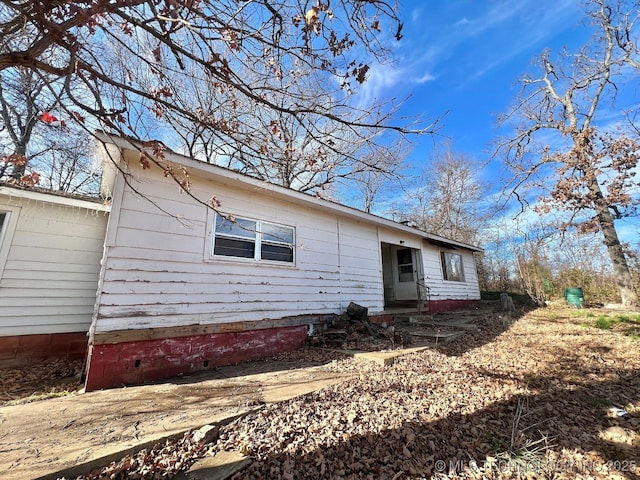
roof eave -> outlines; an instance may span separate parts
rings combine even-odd
[[[53,193],[36,191],[8,186],[4,185],[0,185],[0,195],[42,202],[92,210],[106,212],[110,212],[110,205],[105,203],[99,199],[93,200],[83,199],[60,195]]]
[[[311,195],[260,180],[216,165],[203,162],[172,151],[167,149],[164,160],[183,166],[198,172],[205,177],[212,177],[219,181],[221,178],[235,185],[239,183],[253,190],[259,190],[288,200],[298,204],[311,205],[354,219],[396,230],[428,240],[441,243],[456,248],[460,248],[476,252],[483,252],[481,248],[425,232],[421,230],[398,223],[391,220],[331,201],[318,198]],[[102,132],[96,132],[98,139],[106,143],[112,143],[121,149],[140,150],[144,148],[141,142]]]

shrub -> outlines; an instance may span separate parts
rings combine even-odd
[[[595,324],[596,327],[602,329],[611,329],[614,324],[618,322],[614,319],[605,315],[602,315],[597,317]]]

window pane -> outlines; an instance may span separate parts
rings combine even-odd
[[[0,233],[2,232],[2,228],[4,223],[7,216],[7,213],[5,212],[0,212]]]
[[[218,255],[238,257],[249,258],[255,258],[255,242],[223,237],[215,237],[214,255]]]
[[[216,216],[216,225],[215,232],[218,234],[230,235],[254,239],[256,235],[256,222],[254,221],[240,218],[236,218],[235,223],[220,216]]]
[[[461,261],[460,257],[456,255],[454,257],[452,254],[450,261],[450,268],[451,276],[457,280],[461,279],[461,264],[460,266]]]
[[[458,254],[448,253],[442,253],[443,271],[445,280],[454,281],[464,281],[464,277],[462,263],[462,256]]]
[[[286,262],[293,263],[293,249],[291,246],[287,246],[265,243],[263,243],[261,247],[261,258],[264,260],[270,260]]]
[[[406,265],[402,266],[399,266],[398,270],[399,272],[399,282],[413,282],[414,278],[413,270],[413,266],[411,265]]]
[[[262,223],[262,237],[263,241],[293,244],[293,229],[288,227],[280,226],[266,223]]]
[[[412,263],[412,254],[411,249],[404,249],[400,250],[397,250],[397,255],[398,265],[411,265]]]

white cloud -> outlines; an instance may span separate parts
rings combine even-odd
[[[622,242],[629,242],[633,246],[640,247],[640,224],[637,218],[635,219],[628,218],[619,222],[616,226],[616,230]]]
[[[423,59],[432,71],[437,64],[445,68],[455,68],[461,64],[460,59],[467,58],[465,75],[460,77],[463,81],[462,86],[477,80],[496,68],[527,50],[544,48],[546,40],[576,23],[576,2],[572,0],[555,0],[551,6],[551,0],[530,0],[514,2],[492,2],[489,8],[479,9],[479,13],[470,12],[448,26],[441,29],[435,46],[436,52],[430,52],[429,57]],[[433,34],[431,30],[425,34]],[[455,57],[458,61],[452,62]]]
[[[435,76],[429,73],[425,73],[420,77],[415,80],[415,83],[422,84],[432,81],[433,81],[437,78]]]
[[[376,63],[371,65],[366,82],[357,89],[353,97],[356,102],[356,108],[362,109],[366,109],[374,102],[391,98],[396,98],[397,94],[389,96],[389,92],[394,92],[399,84],[416,84],[420,85],[437,80],[436,76],[431,73],[426,72],[419,76],[412,74],[416,70],[412,66],[401,68],[391,64],[384,64]]]
[[[423,9],[421,8],[417,8],[411,11],[411,20],[414,24],[415,23],[421,20],[423,15]]]
[[[366,82],[357,89],[354,98],[357,108],[365,110],[378,100],[383,99],[388,99],[389,97],[386,92],[390,91],[401,81],[405,78],[406,73],[403,69],[399,69],[390,64],[384,64],[376,63],[370,66]]]

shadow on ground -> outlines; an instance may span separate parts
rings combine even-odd
[[[288,471],[293,471],[294,478],[423,478],[438,473],[459,473],[474,466],[499,471],[533,475],[537,478],[553,478],[563,473],[570,478],[596,472],[603,478],[640,479],[640,451],[638,447],[640,415],[633,413],[620,417],[610,415],[609,408],[640,399],[640,372],[631,370],[609,370],[604,381],[593,380],[594,371],[575,369],[581,362],[571,351],[564,351],[563,358],[548,375],[516,379],[529,384],[530,394],[515,396],[469,414],[453,414],[431,421],[428,415],[376,435],[359,435],[296,455],[272,454],[254,463],[236,478],[285,478]],[[478,370],[478,375],[492,376],[492,372]]]
[[[493,342],[499,336],[508,330],[517,321],[533,309],[530,305],[517,304],[515,311],[510,313],[501,310],[500,303],[495,301],[483,301],[483,305],[479,310],[459,312],[446,312],[434,314],[434,321],[441,322],[454,321],[462,316],[473,318],[472,322],[479,328],[479,332],[467,331],[461,336],[449,343],[429,343],[443,353],[453,356],[459,356],[470,350],[476,349]]]

